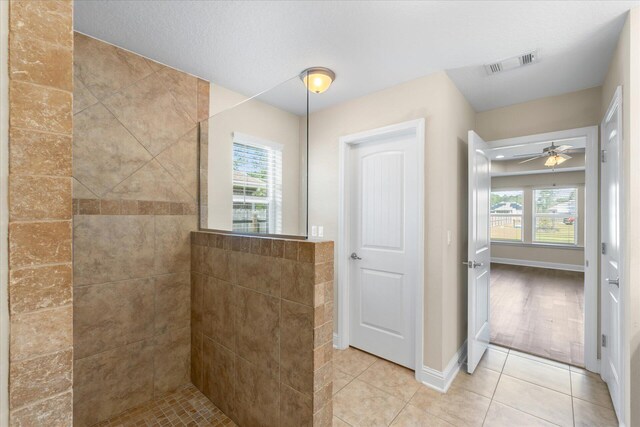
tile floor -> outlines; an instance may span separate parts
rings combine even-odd
[[[578,368],[492,345],[472,376],[461,371],[446,394],[438,393],[417,382],[412,371],[353,348],[342,351],[334,349],[334,369],[333,426],[394,426],[398,427],[481,426],[535,427],[540,426],[613,427],[618,425],[606,387],[598,376]],[[128,426],[232,426],[236,425],[190,383],[170,394],[96,425],[101,427]]]
[[[228,417],[191,384],[187,384],[174,392],[135,408],[129,410],[113,418],[95,425],[94,427],[125,427],[134,426],[138,427],[147,426],[204,426],[219,427],[236,425]]]
[[[353,348],[334,352],[334,412],[333,426],[479,426],[533,427],[538,426],[618,426],[606,386],[598,376],[578,368],[500,347],[491,347],[472,376],[461,371],[446,394],[439,393],[417,382],[412,371]]]

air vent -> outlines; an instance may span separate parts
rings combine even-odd
[[[537,61],[537,51],[533,51],[527,53],[490,64],[486,64],[484,67],[487,73],[487,74],[491,75],[512,69],[531,64]]]

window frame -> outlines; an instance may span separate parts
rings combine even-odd
[[[253,233],[263,235],[282,234],[282,197],[283,187],[282,183],[283,163],[283,153],[284,145],[279,143],[238,132],[232,132],[232,138],[231,161],[232,166],[231,170],[232,188],[232,207],[231,211],[232,219],[232,230],[233,228],[233,204],[237,202],[242,203],[247,203],[246,200],[239,200],[241,196],[236,200],[237,195],[233,194],[234,181],[233,176],[234,170],[233,166],[234,150],[233,145],[238,144],[248,146],[268,151],[269,157],[268,163],[270,170],[268,175],[267,190],[268,196],[264,199],[268,206],[268,228],[266,233],[254,232]],[[277,170],[279,167],[279,175]]]
[[[500,214],[499,216],[521,217],[521,234],[520,239],[495,239],[491,237],[491,231],[492,227],[490,225],[489,229],[489,239],[491,243],[499,243],[497,244],[509,243],[513,244],[524,243],[525,231],[525,218],[524,214],[525,210],[525,189],[517,187],[511,187],[507,188],[501,188],[491,189],[490,194],[496,192],[520,192],[522,196],[522,214]],[[491,224],[491,219],[493,215],[490,208],[489,216],[489,220]]]
[[[532,187],[532,206],[531,229],[531,241],[533,245],[548,245],[556,247],[578,247],[579,243],[579,229],[578,227],[580,219],[579,212],[579,185],[564,185],[562,186],[548,186]],[[574,239],[573,243],[560,243],[536,240],[536,230],[537,218],[541,217],[554,218],[561,218],[566,217],[566,214],[555,214],[537,213],[537,201],[536,192],[543,190],[560,190],[563,189],[573,189],[575,192],[575,215],[573,215],[575,219],[573,224],[574,230]]]

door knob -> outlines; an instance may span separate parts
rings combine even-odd
[[[354,260],[361,260],[362,258],[358,256],[356,252],[353,252],[350,256],[351,259]]]
[[[476,268],[483,266],[483,263],[481,262],[469,261],[467,262],[462,262],[462,264],[467,265],[469,269]]]
[[[608,278],[605,280],[609,283],[607,284],[617,285],[615,286],[619,287],[619,278],[614,279],[610,279]]]

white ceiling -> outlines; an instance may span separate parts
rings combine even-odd
[[[590,1],[512,2],[318,1],[279,2],[275,1],[178,1],[76,0],[74,27],[79,31],[136,52],[249,96],[269,88],[311,66],[327,66],[338,74],[334,85],[323,95],[313,95],[311,102],[314,111],[444,69],[478,112],[537,98],[601,85],[628,9],[640,5],[640,1]],[[481,65],[523,53],[538,48],[540,63],[488,77]],[[300,100],[291,101],[291,92],[281,93],[261,98],[293,111],[299,111]]]

